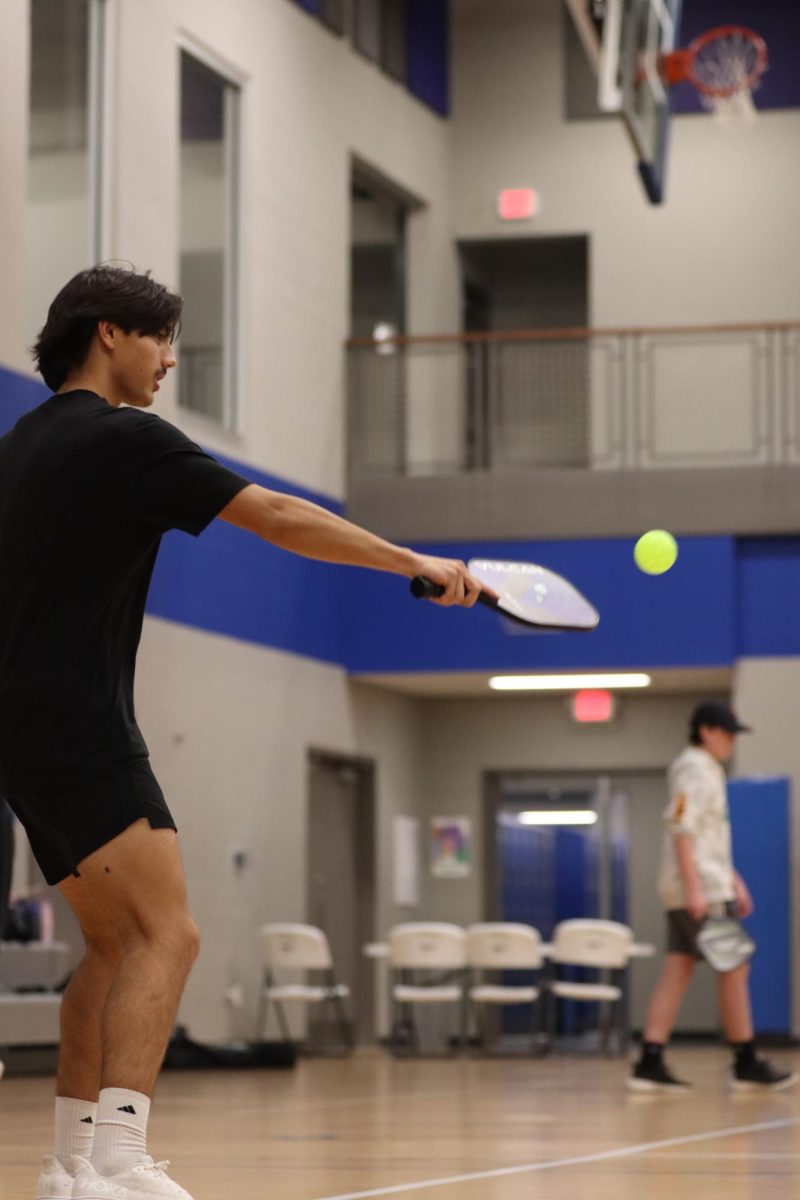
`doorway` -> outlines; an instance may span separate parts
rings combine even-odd
[[[628,922],[628,794],[607,776],[541,777],[512,773],[493,773],[486,780],[487,825],[486,910],[494,920],[522,921],[536,926],[547,940],[559,921],[583,916]]]
[[[606,774],[590,773],[487,772],[484,778],[484,910],[486,920],[516,920],[535,925],[546,939],[557,920],[588,915],[630,923],[637,941],[655,944],[658,951],[654,957],[638,960],[630,970],[631,1028],[642,1029],[647,1002],[661,967],[665,920],[656,887],[663,834],[663,811],[667,801],[664,771],[617,769]],[[716,1004],[713,972],[697,972],[675,1023],[676,1033],[705,1035],[716,1030]],[[521,824],[518,814],[538,807],[594,810],[599,818],[590,825],[567,827],[557,836],[554,827]],[[503,851],[503,840],[514,845],[511,851]]]
[[[351,179],[351,336],[355,338],[383,338],[401,335],[405,332],[406,314],[406,225],[410,206],[407,200],[365,167],[355,166]]]
[[[576,918],[602,918],[628,923],[628,795],[613,786],[610,777],[550,778],[500,773],[487,779],[487,829],[492,830],[486,844],[492,843],[491,859],[487,864],[487,909],[491,919],[533,925],[547,942],[559,922]],[[594,1006],[565,1003],[559,1007],[561,1033],[574,1035],[597,1024]],[[524,1010],[509,1009],[504,1015],[504,1032],[518,1033],[517,1024],[527,1019]]]
[[[459,247],[463,293],[463,323],[465,332],[499,331],[585,327],[589,322],[588,236],[575,236],[511,238],[461,241]]]
[[[590,372],[589,345],[585,337],[556,337],[541,339],[514,339],[490,338],[468,342],[466,457],[473,469],[588,465]],[[584,328],[589,324],[589,239],[584,236],[463,241],[458,244],[462,284],[462,318],[464,333],[502,334],[520,330],[539,331]]]
[[[364,956],[362,946],[374,939],[375,911],[375,814],[374,764],[370,760],[311,750],[309,759],[307,914],[309,923],[323,930],[329,941],[337,979],[352,988],[349,1006],[357,1042],[372,1041],[374,1034],[374,991],[371,964]]]

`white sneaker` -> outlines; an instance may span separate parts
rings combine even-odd
[[[37,1181],[35,1194],[36,1200],[70,1200],[74,1181],[73,1177],[57,1158],[47,1154],[44,1158],[42,1170]]]
[[[70,1200],[143,1200],[192,1200],[191,1196],[165,1173],[168,1162],[156,1163],[148,1156],[139,1163],[110,1177],[100,1176],[89,1162],[79,1157],[72,1159],[77,1171]]]

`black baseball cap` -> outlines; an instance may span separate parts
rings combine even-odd
[[[696,732],[703,726],[714,728],[721,728],[731,733],[752,732],[752,728],[742,723],[734,712],[728,705],[721,702],[708,701],[700,704],[696,707],[690,719],[690,727],[692,732]]]

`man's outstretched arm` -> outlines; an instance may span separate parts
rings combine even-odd
[[[407,576],[425,575],[445,587],[445,592],[436,602],[444,605],[459,604],[469,607],[475,603],[481,587],[462,561],[421,555],[407,548],[396,546],[311,502],[252,484],[241,491],[219,514],[220,519],[244,529],[281,548],[303,556],[331,562],[376,569]]]

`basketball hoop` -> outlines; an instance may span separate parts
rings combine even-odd
[[[761,36],[745,26],[727,25],[715,28],[694,39],[687,48],[663,55],[660,62],[661,74],[669,87],[686,80],[696,88],[705,107],[714,113],[723,123],[748,124],[756,117],[752,96],[768,66],[767,44]]]

